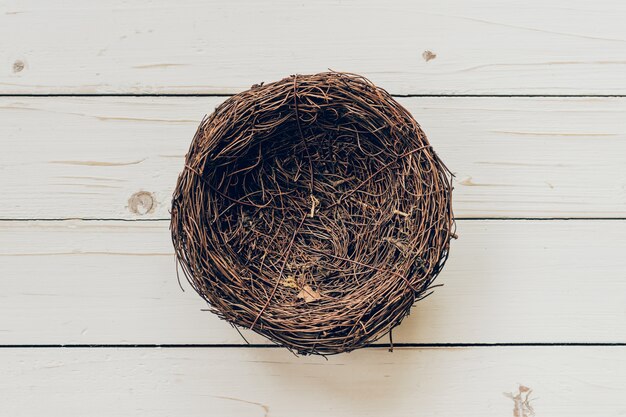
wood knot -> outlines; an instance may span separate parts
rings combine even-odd
[[[435,53],[429,50],[425,50],[422,54],[423,59],[427,62],[431,60],[436,58],[437,56]]]
[[[18,73],[22,71],[25,67],[25,65],[24,61],[20,60],[16,60],[13,64],[13,71],[14,73]]]
[[[128,203],[128,207],[131,212],[135,214],[142,215],[148,214],[154,212],[156,205],[156,200],[153,194],[149,192],[145,191],[140,191],[135,193],[129,198]]]

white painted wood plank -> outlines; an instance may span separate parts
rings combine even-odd
[[[0,166],[2,199],[0,218],[52,219],[63,218],[168,219],[172,191],[192,137],[203,115],[211,112],[224,98],[129,97],[87,98],[48,97],[40,98],[0,97]],[[625,217],[626,207],[626,98],[431,98],[400,98],[423,126],[436,150],[455,174],[454,207],[456,217]],[[151,193],[155,201],[129,204],[132,195],[142,191]]]
[[[167,222],[68,221],[60,222],[14,222],[0,222],[0,344],[233,344],[244,343],[236,331],[210,313],[202,310],[206,305],[184,281],[186,292],[182,292],[177,283]],[[451,256],[437,283],[445,285],[413,308],[412,313],[394,333],[395,343],[454,343],[615,342],[626,343],[626,259],[626,221],[466,221],[458,223],[459,240],[453,242]],[[253,343],[267,343],[266,339],[245,330],[246,337]]]
[[[323,0],[294,3],[287,0],[267,2],[190,0],[186,1],[149,0],[104,2],[76,0],[59,2],[9,0],[0,5],[0,93],[234,93],[261,81],[272,81],[294,73],[307,73],[333,69],[362,73],[394,94],[626,94],[626,4],[620,0],[523,0],[503,1],[493,0],[388,0]]]
[[[278,349],[7,349],[0,354],[2,406],[4,414],[30,417],[53,414],[71,417],[94,416],[228,416],[301,417],[340,416],[379,417],[465,416],[474,417],[531,416],[529,405],[538,416],[566,417],[623,416],[626,410],[623,394],[626,389],[626,357],[623,347],[542,348],[403,349],[396,349],[392,354],[383,349],[369,349],[329,358],[298,358]],[[520,393],[520,385],[531,390],[521,394],[528,404],[510,398]]]

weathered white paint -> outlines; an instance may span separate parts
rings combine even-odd
[[[58,222],[0,222],[0,344],[201,344],[244,343],[237,332],[208,312],[200,311],[207,306],[184,281],[185,293],[178,286],[167,222],[68,221]],[[412,313],[394,333],[395,343],[477,343],[626,342],[626,259],[623,254],[626,243],[626,221],[477,221],[467,220],[458,222],[459,239],[452,244],[452,255],[437,282],[445,285],[415,307]],[[246,330],[245,335],[251,343],[268,343],[265,339]]]
[[[295,2],[284,0],[261,2],[253,0],[231,2],[199,0],[189,1],[146,0],[106,2],[75,0],[61,2],[9,0],[0,5],[0,93],[234,93],[261,81],[272,81],[294,73],[319,72],[328,68],[362,73],[395,94],[626,94],[626,4],[620,0],[511,0],[416,0],[326,0]]]
[[[132,97],[86,98],[47,97],[0,97],[0,136],[3,150],[0,154],[1,191],[0,218],[51,219],[62,218],[167,219],[172,191],[192,137],[203,115],[211,112],[223,98]],[[456,217],[624,217],[626,211],[626,98],[439,98],[399,98],[423,126],[436,150],[455,174],[454,207]]]
[[[236,331],[203,310],[205,304],[184,282],[185,293],[178,288],[167,221],[120,221],[167,219],[170,195],[197,122],[225,98],[221,97],[13,97],[0,97],[0,220],[0,226],[0,414],[14,416],[309,416],[431,416],[530,417],[529,403],[538,416],[625,416],[626,360],[625,346],[395,349],[371,348],[328,359],[296,358],[283,349],[233,347],[117,349],[5,348],[9,345],[118,344],[243,344]],[[284,1],[150,0],[78,1],[6,0],[0,3],[0,94],[88,94],[121,93],[229,94],[292,74],[334,69],[361,73],[396,95],[626,95],[626,3],[619,0],[471,0],[354,0]],[[524,221],[462,220],[448,265],[437,282],[446,285],[418,305],[393,335],[396,343],[626,343],[626,220]],[[454,204],[457,217],[626,218],[626,98],[415,97],[398,99],[418,118],[439,154],[456,174]],[[32,219],[119,219],[115,221],[32,221]],[[266,340],[244,330],[252,344]]]
[[[626,359],[624,347],[545,347],[535,348],[396,349],[392,354],[385,349],[368,349],[331,358],[297,358],[281,349],[13,349],[0,352],[2,410],[5,415],[31,417],[54,415],[71,417],[94,416],[187,416],[331,417],[348,416],[370,417],[389,416],[417,417],[438,416],[499,417],[530,417],[529,408],[522,403],[528,394],[528,404],[538,416],[588,417],[592,416],[615,417],[625,415]],[[522,402],[511,399],[520,393],[520,385],[531,390],[522,393]]]

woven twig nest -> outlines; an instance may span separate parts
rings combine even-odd
[[[216,314],[235,325],[251,329],[300,354],[333,354],[352,350],[379,339],[402,321],[415,301],[425,297],[446,259],[454,227],[451,206],[451,175],[430,146],[424,133],[410,114],[386,92],[360,76],[331,72],[318,74],[292,76],[267,85],[257,85],[228,99],[201,122],[190,148],[173,196],[171,230],[177,258],[188,280]]]

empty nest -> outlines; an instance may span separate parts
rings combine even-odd
[[[248,328],[300,354],[334,354],[356,349],[379,339],[402,321],[415,301],[429,294],[434,280],[446,261],[454,228],[451,204],[451,175],[432,148],[425,135],[410,113],[387,93],[359,75],[331,72],[310,75],[296,75],[271,84],[257,85],[224,101],[197,129],[173,194],[171,231],[177,259],[191,285],[208,303],[213,312],[234,325]]]

